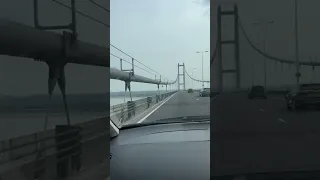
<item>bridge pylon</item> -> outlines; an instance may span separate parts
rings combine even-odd
[[[219,66],[218,64],[219,70],[219,91],[222,92],[223,90],[224,85],[223,80],[224,74],[235,73],[236,76],[235,81],[235,86],[236,88],[240,88],[240,72],[239,51],[239,36],[238,15],[238,9],[237,5],[234,5],[233,10],[228,10],[222,11],[221,8],[221,4],[218,8],[217,24],[218,26],[218,54]],[[222,45],[233,45],[234,47],[234,55],[235,67],[231,69],[223,69],[223,66]],[[234,24],[233,22],[234,30],[234,37],[233,39],[229,39],[223,40],[222,37],[222,16],[234,16]]]
[[[185,90],[185,66],[183,62],[183,64],[179,64],[178,62],[178,89],[179,91],[182,84],[183,86],[183,90]],[[182,73],[179,72],[181,71],[180,67],[182,67]],[[182,75],[182,82],[181,84],[181,80],[180,78]]]

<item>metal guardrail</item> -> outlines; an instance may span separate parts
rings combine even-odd
[[[154,105],[168,97],[178,91],[171,91],[173,92],[169,92],[144,98],[134,101],[129,101],[125,103],[110,106],[110,118],[115,124],[119,125],[129,120],[133,117],[143,112]]]
[[[133,106],[128,106],[128,103],[122,103],[120,104],[115,105],[111,106],[110,107],[110,113],[118,113],[123,109],[129,110],[133,109]],[[151,97],[151,102],[149,100],[149,103],[153,103],[152,102],[156,101],[157,95],[153,95],[155,96],[151,96],[139,99],[135,101],[134,101],[136,105],[136,106],[143,105],[148,103],[148,98],[150,99]],[[167,96],[172,94],[177,91],[172,91],[174,92],[170,92],[161,94],[159,95],[167,95]]]

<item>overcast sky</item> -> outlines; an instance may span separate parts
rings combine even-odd
[[[193,74],[196,78],[201,79],[201,54],[196,54],[196,51],[204,51],[208,50],[209,52],[204,54],[204,79],[209,81],[210,77],[209,56],[210,58],[210,26],[209,5],[208,1],[202,0],[198,2],[191,0],[110,0],[110,6],[111,13],[110,22],[111,26],[110,35],[110,43],[132,56],[170,80],[175,80],[177,76],[178,63],[184,63],[189,74]],[[132,83],[132,90],[136,91],[143,90],[156,90],[156,85],[136,83]],[[117,80],[110,80],[111,91],[124,91],[124,83]],[[134,73],[155,79],[155,75],[136,68]],[[122,58],[130,61],[130,58],[115,49],[111,47],[110,52]],[[111,67],[120,68],[120,60],[111,56],[110,63]],[[193,86],[190,79],[186,78],[186,88]],[[130,64],[125,64],[124,68],[129,68]],[[200,88],[199,83],[193,85]],[[141,64],[136,65],[143,67]]]
[[[47,93],[47,87],[48,69],[47,64],[36,62],[31,59],[4,56],[0,55],[0,84],[1,82],[0,94],[17,95],[26,95],[42,93]],[[68,64],[66,67],[67,93],[104,93],[109,90],[108,83],[108,75],[109,73],[107,68]],[[0,2],[0,17],[25,24],[30,26],[34,26],[33,21],[33,0],[4,0]],[[109,46],[109,28],[77,14],[77,25],[79,37],[80,40],[107,47]],[[63,25],[69,23],[71,18],[70,10],[55,3],[51,0],[39,0],[39,20],[42,25]],[[109,13],[98,7],[86,0],[76,0],[76,5],[78,10],[91,16],[105,23],[109,24]],[[109,9],[109,3],[105,0],[95,0],[96,2]],[[70,6],[70,0],[58,0],[65,4]],[[57,87],[55,92],[59,92]]]

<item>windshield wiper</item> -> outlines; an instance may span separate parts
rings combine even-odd
[[[161,119],[154,121],[146,123],[139,123],[126,125],[120,128],[121,130],[124,129],[139,127],[153,125],[163,124],[178,123],[182,123],[199,122],[203,122],[210,121],[210,115],[205,115],[201,116],[184,116],[171,118]]]

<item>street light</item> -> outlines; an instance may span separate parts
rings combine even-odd
[[[202,88],[204,88],[203,75],[203,54],[209,51],[199,51],[195,53],[201,53],[202,55]]]
[[[264,33],[263,48],[264,53],[266,53],[267,35],[267,27],[265,27],[269,24],[273,24],[275,22],[273,21],[258,21],[260,22],[255,22],[251,24],[254,25],[264,25]],[[267,84],[267,77],[266,62],[268,58],[266,57],[264,57],[264,84],[266,88]]]

